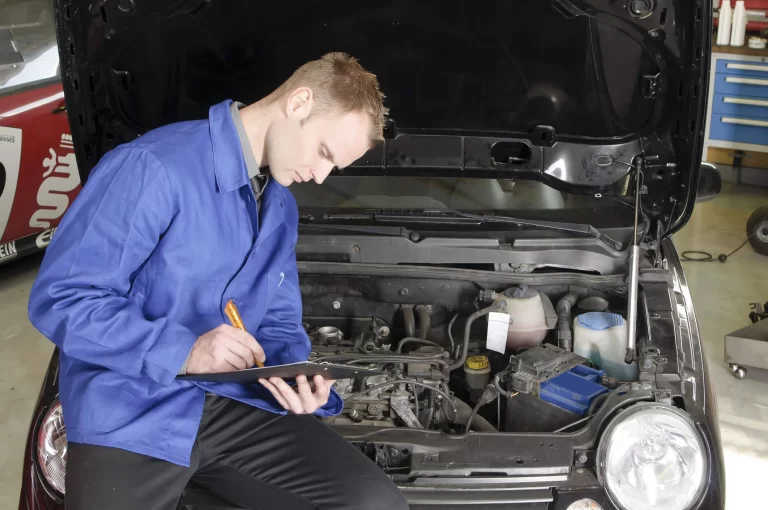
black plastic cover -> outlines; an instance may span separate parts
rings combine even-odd
[[[385,142],[348,170],[394,174],[439,174],[536,179],[562,190],[625,195],[632,188],[629,164],[639,155],[645,158],[645,212],[663,222],[668,233],[683,225],[692,210],[701,156],[709,59],[711,1],[637,0],[618,2],[611,0],[474,0],[362,2],[343,0],[329,3],[294,0],[267,3],[242,0],[57,0],[57,29],[66,97],[83,180],[106,150],[158,126],[175,121],[204,118],[210,105],[227,98],[248,102],[259,99],[279,85],[296,67],[329,51],[346,51],[379,76],[393,119]],[[608,154],[617,162],[598,166],[595,159]],[[493,150],[499,143],[515,144],[507,148]]]

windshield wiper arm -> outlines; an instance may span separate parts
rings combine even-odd
[[[372,220],[381,222],[451,224],[458,225],[480,225],[484,223],[498,223],[560,231],[587,237],[592,237],[605,243],[612,248],[618,251],[623,248],[622,243],[615,240],[591,225],[585,224],[522,219],[506,216],[466,213],[461,211],[448,209],[426,209],[417,213],[372,211],[360,213],[340,214],[328,214],[323,216],[323,220],[341,221],[356,220]],[[387,236],[405,237],[417,242],[420,238],[419,233],[403,227],[395,227],[368,225],[316,223],[308,223],[311,217],[302,216],[299,226],[305,228],[343,231]]]
[[[417,241],[421,238],[417,232],[401,227],[397,227],[370,225],[331,224],[325,223],[311,224],[300,220],[299,227],[301,228],[317,230],[331,230],[348,232],[353,233],[370,234],[383,236],[400,237],[410,238],[413,241]]]
[[[604,242],[617,251],[623,248],[622,243],[618,242],[591,225],[585,224],[530,220],[504,216],[466,213],[461,211],[446,209],[424,209],[421,214],[412,215],[377,213],[373,217],[380,221],[400,221],[445,223],[447,221],[464,220],[463,223],[479,224],[486,223],[495,223],[512,224],[518,226],[555,230],[595,238]]]

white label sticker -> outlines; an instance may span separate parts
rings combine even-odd
[[[491,312],[488,317],[487,349],[495,351],[503,354],[505,352],[509,325],[510,321],[510,315],[505,313]]]
[[[0,126],[0,239],[2,239],[6,228],[8,224],[17,188],[20,166],[20,161],[22,149],[22,129]]]

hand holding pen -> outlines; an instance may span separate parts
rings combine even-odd
[[[253,336],[246,331],[236,307],[233,302],[229,300],[225,312],[233,326],[223,324],[199,337],[193,346],[186,367],[186,374],[193,374],[229,372],[249,368],[255,365],[262,367],[266,357],[263,349]]]

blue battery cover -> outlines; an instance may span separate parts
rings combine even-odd
[[[604,375],[604,371],[591,368],[584,365],[577,365],[569,370],[540,384],[540,398],[550,403],[569,411],[582,416],[586,414],[591,403],[597,396],[608,391],[609,389],[599,383]]]

